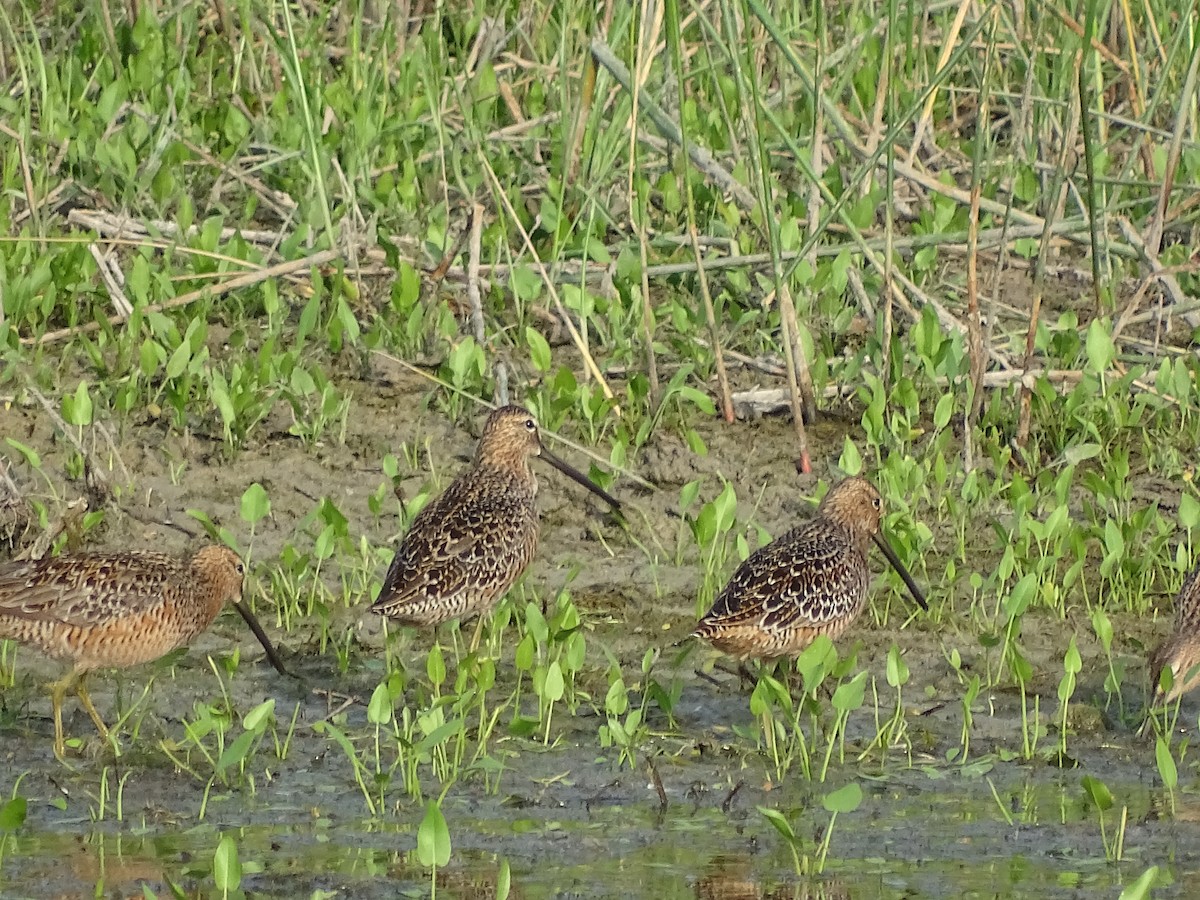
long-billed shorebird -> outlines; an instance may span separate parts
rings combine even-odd
[[[883,505],[879,492],[863,477],[850,477],[831,487],[812,518],[751,554],[735,572],[692,633],[723,652],[740,659],[770,660],[797,655],[822,633],[835,640],[857,618],[866,604],[871,576],[868,560],[869,542],[874,541],[908,587],[915,601],[924,609],[929,609],[924,596],[881,532]]]
[[[66,754],[61,713],[63,698],[72,687],[106,743],[109,734],[85,687],[85,676],[94,669],[125,668],[152,661],[190,642],[210,625],[226,603],[231,601],[263,645],[271,662],[281,672],[286,671],[258,622],[241,601],[245,567],[239,557],[230,549],[210,544],[185,561],[157,552],[137,551],[73,554],[33,561],[12,562],[0,566],[0,639],[11,639],[31,646],[50,657],[73,664],[69,674],[50,685],[55,731],[55,754],[61,759]]]
[[[1148,667],[1152,696],[1147,711],[1147,723],[1150,709],[1170,702],[1200,685],[1200,563],[1185,580],[1175,601],[1175,616],[1171,634],[1150,654]],[[1165,692],[1162,686],[1163,671],[1169,669],[1172,675],[1170,689]]]
[[[432,626],[489,612],[521,575],[534,556],[538,535],[538,516],[535,501],[538,485],[530,463],[532,457],[539,456],[619,510],[619,502],[542,447],[534,417],[521,407],[505,406],[490,413],[472,463],[448,488],[417,515],[395,554],[372,611],[408,626]]]

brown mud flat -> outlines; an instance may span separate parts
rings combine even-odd
[[[694,623],[700,569],[688,526],[677,514],[680,485],[704,477],[704,499],[719,491],[718,472],[736,485],[741,514],[776,535],[809,510],[819,477],[830,477],[846,428],[823,424],[812,433],[817,475],[796,475],[790,423],[770,418],[727,427],[715,422],[699,426],[710,454],[697,458],[673,437],[654,438],[633,469],[660,487],[655,493],[617,484],[628,505],[628,534],[603,516],[597,503],[547,468],[539,469],[542,545],[517,597],[551,598],[566,584],[581,615],[589,653],[576,683],[592,699],[554,713],[550,746],[497,729],[488,754],[500,764],[497,791],[487,791],[481,772],[464,773],[443,802],[455,853],[436,878],[444,896],[493,896],[501,858],[512,866],[513,896],[786,897],[1110,895],[1153,863],[1167,868],[1173,884],[1155,896],[1183,896],[1200,871],[1200,812],[1185,769],[1172,816],[1166,813],[1152,744],[1132,735],[1143,649],[1164,626],[1114,614],[1117,656],[1128,668],[1124,718],[1103,692],[1107,663],[1083,614],[1026,616],[1022,640],[1033,667],[1045,747],[1058,742],[1056,693],[1065,645],[1074,633],[1083,659],[1065,760],[1021,762],[1022,706],[1015,690],[983,691],[973,706],[970,757],[965,766],[946,758],[961,743],[963,686],[946,659],[956,649],[968,673],[998,664],[978,639],[979,623],[952,611],[966,581],[940,586],[928,574],[944,570],[934,551],[913,573],[944,612],[936,629],[913,611],[894,575],[876,579],[873,607],[839,646],[870,673],[866,704],[849,717],[843,763],[835,752],[827,784],[811,783],[794,770],[777,783],[769,759],[744,735],[756,726],[748,688],[720,672],[702,677],[713,655],[698,647],[676,666],[674,645]],[[18,793],[29,800],[28,820],[16,834],[0,835],[0,897],[125,896],[147,884],[162,897],[168,879],[190,894],[207,892],[209,862],[220,832],[236,836],[248,895],[269,897],[422,895],[431,883],[412,852],[424,806],[393,786],[380,815],[371,817],[342,750],[311,727],[338,705],[309,691],[314,686],[366,698],[387,672],[376,620],[364,615],[367,595],[329,610],[330,644],[343,643],[345,672],[311,620],[283,628],[262,579],[248,593],[302,685],[276,676],[236,616],[227,614],[178,661],[93,679],[93,696],[104,713],[136,707],[120,732],[122,757],[100,748],[87,718],[68,700],[68,732],[86,743],[73,772],[53,759],[44,682],[60,670],[30,652],[17,651],[14,687],[5,689],[0,710],[0,798]],[[233,460],[211,437],[178,438],[152,419],[122,425],[117,449],[136,483],[113,501],[90,547],[148,546],[183,551],[201,528],[184,510],[198,508],[250,546],[238,503],[250,482],[266,487],[273,511],[252,536],[252,571],[260,575],[288,545],[313,540],[308,518],[325,496],[348,518],[351,539],[391,547],[401,530],[395,514],[373,515],[367,501],[384,481],[380,460],[408,445],[418,463],[397,488],[406,497],[445,486],[473,448],[473,436],[423,405],[420,384],[379,379],[347,385],[354,399],[344,446],[328,441],[310,449],[287,435],[284,417],[270,418]],[[298,715],[285,760],[263,746],[247,765],[254,778],[225,786],[176,769],[159,741],[179,741],[196,704],[221,703],[224,690],[238,716],[272,696],[281,730]],[[634,769],[600,746],[607,647],[633,685],[648,647],[664,648],[654,676],[681,689],[673,722],[653,707]],[[864,803],[836,821],[826,873],[796,882],[790,852],[755,807],[784,810],[811,856],[830,818],[820,799],[851,779],[863,784]],[[891,644],[900,645],[912,676],[903,693],[910,750],[866,751],[877,730],[872,696],[885,719],[897,701],[884,676]],[[52,479],[69,451],[35,410],[0,409],[0,432],[37,448]],[[1126,862],[1106,863],[1098,818],[1079,785],[1084,772],[1102,779],[1119,799],[1104,821],[1109,836],[1127,805]],[[408,633],[391,642],[410,678],[405,699],[424,697],[426,634]],[[359,744],[374,733],[363,705],[351,704],[334,721]],[[496,697],[512,691],[512,640],[499,639]],[[234,643],[245,655],[233,676],[214,674]],[[22,485],[52,508],[35,474],[17,468]],[[437,781],[423,768],[425,796],[438,796]],[[79,486],[58,482],[58,498],[72,498]],[[331,564],[322,577],[336,590],[340,572]]]

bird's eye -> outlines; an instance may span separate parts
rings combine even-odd
[[[879,510],[882,506],[881,498],[875,497],[872,502],[875,509]]]
[[[537,426],[535,421],[531,418],[527,418],[525,421],[525,426],[528,431],[536,431]]]
[[[236,570],[239,575],[243,575],[245,570],[244,569],[244,564],[239,560],[236,565]]]

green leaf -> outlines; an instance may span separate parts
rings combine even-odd
[[[628,693],[626,685],[622,678],[618,677],[610,685],[605,698],[605,711],[610,716],[622,716],[628,711]]]
[[[248,731],[257,732],[268,723],[273,715],[275,707],[275,701],[273,697],[262,702],[243,717],[243,727]]]
[[[446,821],[437,803],[431,800],[427,806],[425,814],[419,826],[417,836],[417,855],[419,863],[426,867],[442,867],[448,863],[451,853],[451,842]]]
[[[784,816],[777,810],[770,808],[759,806],[755,808],[763,815],[784,839],[791,843],[796,841],[796,836],[790,824]]]
[[[836,649],[827,635],[821,634],[797,658],[796,666],[801,675],[805,692],[811,694],[819,687],[837,661]]]
[[[22,826],[26,820],[27,814],[27,799],[18,795],[0,806],[0,832],[14,831]]]
[[[24,444],[9,437],[4,438],[8,445],[22,455],[28,465],[32,468],[37,469],[41,469],[41,462],[40,457],[36,451]]]
[[[435,644],[429,653],[427,659],[427,674],[432,684],[439,686],[446,680],[446,668],[444,659],[440,644]]]
[[[1037,586],[1037,578],[1035,573],[1030,572],[1023,576],[1013,588],[1003,605],[1005,614],[1011,619],[1023,615],[1035,595]]]
[[[233,767],[238,766],[244,762],[250,751],[253,742],[257,736],[253,731],[245,730],[235,740],[226,745],[218,760],[216,767],[217,774],[221,774]]]
[[[1110,650],[1114,634],[1111,622],[1104,611],[1097,605],[1092,614],[1092,623],[1093,629],[1105,650],[1107,654]]]
[[[270,514],[270,501],[266,491],[260,483],[254,481],[244,492],[241,499],[241,517],[249,524],[254,525]]]
[[[551,353],[549,345],[544,336],[531,326],[526,326],[525,333],[526,341],[530,351],[531,362],[537,371],[545,373],[549,371],[551,364]]]
[[[823,806],[829,813],[850,813],[857,809],[861,803],[863,796],[861,786],[856,782],[852,782],[826,795],[823,799]]]
[[[165,374],[167,379],[176,379],[186,371],[192,355],[192,351],[189,342],[184,339],[179,345],[172,354],[167,365]]]
[[[1179,519],[1182,526],[1187,529],[1193,529],[1200,525],[1200,501],[1190,493],[1184,493],[1180,496],[1179,507]]]
[[[1099,443],[1092,442],[1086,442],[1067,448],[1064,452],[1064,457],[1068,464],[1074,466],[1081,462],[1095,457],[1099,455],[1102,449]]]
[[[62,399],[62,412],[63,418],[68,424],[82,427],[92,424],[93,406],[86,381],[81,381],[73,395],[65,395]]]
[[[859,709],[863,704],[867,679],[867,672],[863,669],[852,679],[839,685],[835,691],[831,701],[832,707],[841,712],[845,712]]]
[[[1100,812],[1104,812],[1112,808],[1114,802],[1111,792],[1103,782],[1093,776],[1085,775],[1081,780],[1081,784],[1086,794],[1092,801]]]
[[[232,837],[224,835],[220,840],[213,859],[213,876],[216,887],[223,892],[227,893],[235,891],[239,888],[242,875],[242,871],[236,844]]]
[[[1064,660],[1064,670],[1071,674],[1078,674],[1082,668],[1082,663],[1081,658],[1074,635],[1071,636]]]
[[[209,386],[209,397],[220,414],[222,422],[226,429],[230,429],[236,421],[237,415],[228,391],[228,387],[224,377],[215,372]]]
[[[1158,866],[1151,866],[1142,873],[1135,882],[1124,888],[1119,896],[1119,900],[1144,900],[1151,896],[1150,891],[1156,879],[1158,871]]]
[[[389,690],[386,682],[381,682],[374,690],[368,705],[368,722],[373,725],[386,725],[391,721],[393,709]]]
[[[894,688],[898,688],[909,682],[910,672],[899,649],[894,643],[888,653],[886,677],[889,685]]]
[[[849,436],[845,436],[843,450],[837,467],[847,474],[852,476],[861,473],[863,466],[862,458],[857,448]]]
[[[555,659],[548,667],[543,688],[543,699],[552,702],[557,702],[563,697],[565,684],[560,663]]]
[[[1156,742],[1156,757],[1157,767],[1165,787],[1173,791],[1178,782],[1178,776],[1176,764],[1168,744],[1163,738],[1159,737]]]
[[[716,513],[716,534],[724,534],[729,531],[735,521],[737,506],[736,493],[732,483],[727,481],[724,485],[722,492],[714,502]]]
[[[1093,319],[1089,325],[1086,340],[1086,354],[1088,366],[1093,372],[1102,373],[1109,368],[1116,355],[1115,345],[1104,319]]]
[[[515,654],[514,663],[519,672],[527,672],[531,670],[535,658],[536,648],[536,643],[532,634],[527,632],[518,645]]]
[[[950,393],[946,393],[941,397],[936,405],[934,415],[934,423],[935,429],[940,430],[946,427],[950,420],[954,410],[954,395]]]
[[[510,866],[506,858],[502,858],[499,865],[496,879],[495,900],[507,900],[511,891],[511,873]]]

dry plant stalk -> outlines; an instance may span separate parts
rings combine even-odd
[[[970,209],[967,266],[967,347],[970,358],[970,377],[972,393],[966,414],[965,433],[970,434],[978,417],[982,402],[982,386],[986,365],[979,300],[978,277],[978,250],[977,246],[980,186],[977,181],[972,191],[972,204]]]
[[[512,223],[521,235],[525,250],[533,261],[559,316],[581,356],[589,376],[595,380],[607,400],[613,401],[615,414],[620,415],[620,409],[615,402],[615,396],[595,361],[579,331],[564,306],[554,282],[534,246],[532,240],[502,187],[490,163],[480,150],[478,156],[481,166]]]
[[[643,338],[651,402],[656,406],[661,398],[661,388],[653,342],[655,327],[654,309],[651,303],[647,270],[649,263],[647,230],[641,208],[637,202],[635,170],[638,161],[637,142],[639,110],[644,94],[642,89],[654,59],[653,49],[663,26],[664,4],[646,0],[642,0],[640,19],[641,29],[636,48],[635,76],[628,87],[632,105],[630,117],[627,186],[631,225],[637,236],[639,249]]]
[[[719,337],[713,304],[706,274],[700,262],[700,252],[699,239],[694,223],[689,220],[689,232],[693,241],[693,251],[697,264],[696,272],[705,310],[706,321],[710,337],[718,379],[722,412],[723,417],[727,423],[732,423],[735,418],[722,346]],[[645,269],[643,265],[643,278],[645,278]]]

